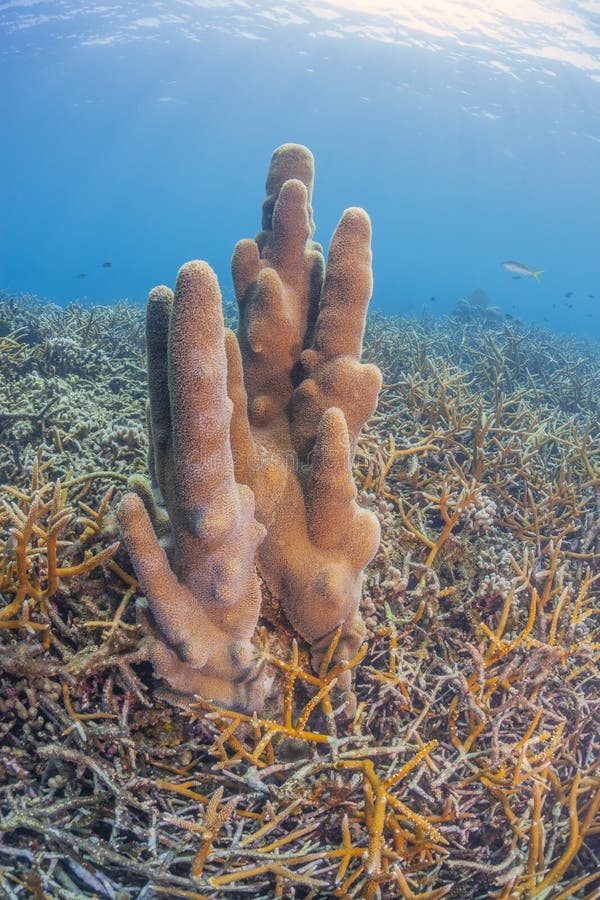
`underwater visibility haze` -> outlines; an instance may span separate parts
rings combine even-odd
[[[63,0],[4,0],[0,4],[0,112],[4,137],[0,150],[2,204],[0,286],[13,292],[31,292],[60,304],[77,298],[106,303],[122,297],[142,302],[153,283],[171,283],[182,260],[201,257],[215,267],[226,296],[231,296],[230,253],[240,234],[254,235],[264,160],[277,145],[291,140],[309,145],[319,162],[314,198],[319,210],[315,239],[327,245],[339,214],[339,197],[370,212],[374,230],[374,306],[389,312],[448,314],[458,299],[481,287],[504,312],[572,334],[599,336],[599,269],[597,248],[600,202],[600,7],[595,0],[540,0],[387,2],[383,0],[329,0],[272,4],[247,0],[98,3]],[[512,260],[544,273],[540,283],[508,274],[501,263]]]

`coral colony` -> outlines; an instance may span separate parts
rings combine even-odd
[[[240,312],[239,343],[232,331],[224,334],[220,292],[214,274],[204,262],[187,263],[179,272],[174,298],[169,288],[157,287],[149,297],[147,325],[151,478],[162,502],[155,509],[148,484],[141,484],[141,499],[127,494],[120,511],[125,541],[150,608],[145,627],[152,635],[151,654],[156,672],[174,688],[249,710],[261,708],[268,678],[251,643],[260,612],[261,594],[255,561],[269,591],[279,600],[290,626],[310,645],[314,668],[318,670],[337,629],[341,628],[335,658],[349,659],[357,652],[366,632],[359,611],[363,567],[373,559],[379,543],[379,524],[375,514],[358,506],[352,472],[353,455],[360,430],[375,408],[382,377],[376,366],[359,363],[366,310],[371,294],[370,220],[361,209],[348,209],[335,230],[325,270],[321,247],[312,241],[312,157],[304,147],[286,144],[275,152],[268,177],[262,233],[237,245],[231,265]],[[157,533],[167,532],[167,552],[161,549]]]
[[[57,308],[29,297],[0,296],[0,894],[13,898],[309,898],[600,898],[600,515],[600,355],[597,349],[492,315],[483,291],[462,304],[450,320],[366,317],[372,286],[369,217],[360,209],[345,210],[326,256],[312,238],[313,157],[305,147],[288,144],[274,151],[259,235],[237,244],[231,265],[239,311],[237,325],[207,262],[184,264],[173,291],[163,285],[150,292],[145,325],[136,306]]]

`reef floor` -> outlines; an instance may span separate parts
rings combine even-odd
[[[0,894],[3,898],[143,900],[147,898],[495,898],[600,899],[600,348],[516,323],[370,317],[363,354],[385,373],[380,405],[361,437],[355,472],[360,502],[376,511],[382,525],[382,545],[367,574],[363,603],[369,638],[355,660],[353,693],[335,694],[336,667],[312,674],[306,654],[268,596],[255,642],[279,681],[279,701],[266,719],[245,717],[204,703],[183,705],[153,685],[135,622],[136,581],[116,528],[115,509],[129,476],[146,469],[144,312],[133,305],[60,308],[33,298],[0,295]]]

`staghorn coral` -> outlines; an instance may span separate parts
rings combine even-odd
[[[133,470],[146,470],[147,443],[144,422],[146,391],[139,378],[146,375],[143,348],[144,311],[130,304],[85,308],[76,303],[62,309],[27,296],[19,298],[7,297],[0,292],[0,334],[4,324],[11,337],[0,337],[0,350],[12,341],[12,349],[0,359],[0,480],[25,487],[28,483],[33,458],[38,449],[50,455],[51,476],[65,481],[71,471],[104,471],[104,478],[126,480]],[[69,346],[68,364],[51,355],[50,347]]]
[[[600,361],[598,347],[526,326],[487,328],[440,320],[385,319],[369,316],[365,354],[384,369],[385,383],[377,411],[362,431],[355,462],[355,478],[365,487],[364,502],[381,515],[382,543],[368,573],[362,609],[369,633],[352,670],[358,704],[352,718],[333,702],[333,683],[343,667],[337,662],[315,673],[302,643],[277,648],[278,706],[263,719],[198,703],[183,713],[135,679],[138,637],[132,600],[137,585],[112,563],[127,564],[123,553],[91,572],[64,581],[51,603],[50,648],[26,628],[0,630],[0,895],[12,897],[205,897],[214,900],[251,894],[258,899],[462,897],[466,900],[590,900],[597,895],[600,816],[600,550],[598,521]],[[42,465],[53,481],[64,466],[74,469],[68,504],[94,520],[80,502],[98,510],[111,457],[98,446],[95,420],[77,450],[68,439]],[[140,395],[136,369],[131,368],[125,396],[109,394],[103,374],[81,386],[75,400],[65,379],[60,429],[70,435],[82,412],[96,404],[105,422]],[[489,497],[498,507],[484,531],[468,526]],[[23,405],[41,408],[47,403],[17,378]],[[96,552],[115,538],[103,532],[84,544]],[[19,487],[31,494],[31,457],[19,477]],[[74,524],[79,543],[90,526],[78,516]],[[131,335],[139,333],[139,310],[130,308]],[[0,549],[11,533],[0,512]],[[144,423],[140,402],[127,416]],[[126,333],[113,358],[131,344]],[[73,312],[61,310],[66,331]]]
[[[60,559],[67,547],[71,554],[84,549],[87,539],[100,533],[105,512],[112,494],[112,487],[105,495],[97,512],[80,503],[88,516],[81,522],[87,526],[79,540],[65,540],[61,537],[65,531],[71,529],[76,520],[73,508],[66,503],[70,484],[63,486],[58,479],[55,483],[48,480],[39,453],[34,460],[29,493],[6,485],[0,489],[0,593],[12,599],[0,608],[0,629],[25,629],[32,633],[39,632],[45,647],[50,647],[50,611],[49,602],[60,589],[61,582],[89,572],[109,559],[116,551],[118,544],[114,543],[95,554],[86,551],[82,561],[73,564]],[[1,540],[6,528],[6,539]]]
[[[231,331],[224,335],[219,286],[207,263],[188,263],[179,272],[174,300],[168,288],[158,287],[150,295],[147,318],[152,482],[160,505],[156,508],[146,485],[133,481],[140,496],[126,496],[120,512],[125,540],[150,607],[144,619],[156,672],[175,688],[251,709],[261,704],[264,680],[249,643],[260,611],[260,588],[254,572],[254,558],[271,593],[280,603],[292,627],[310,644],[317,671],[336,629],[343,627],[336,652],[341,660],[354,656],[366,632],[359,611],[363,569],[375,554],[379,541],[378,517],[357,505],[351,466],[360,429],[375,407],[382,378],[376,366],[360,364],[363,329],[372,286],[369,218],[361,209],[348,209],[341,218],[331,242],[326,270],[320,246],[312,241],[313,157],[305,147],[289,144],[275,150],[268,173],[261,234],[237,244],[231,265],[240,313],[238,341]],[[169,531],[167,554],[160,545],[158,535]]]

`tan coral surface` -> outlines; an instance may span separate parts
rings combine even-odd
[[[338,627],[342,629],[335,657],[346,661],[355,655],[365,634],[359,608],[364,569],[379,545],[379,523],[373,513],[357,506],[352,467],[359,432],[376,405],[381,377],[376,365],[360,363],[365,318],[372,287],[369,217],[360,209],[345,210],[332,239],[326,268],[320,248],[312,240],[312,156],[306,148],[288,143],[275,151],[267,180],[267,197],[263,209],[263,229],[255,241],[240,241],[231,263],[240,312],[239,343],[231,332],[224,338],[218,284],[207,263],[187,263],[178,274],[174,303],[169,288],[157,287],[149,297],[147,321],[152,479],[157,501],[156,508],[139,479],[131,484],[144,498],[125,497],[121,512],[125,540],[148,601],[149,615],[144,616],[155,670],[172,688],[247,709],[257,708],[269,684],[249,643],[258,618],[260,602],[254,559],[271,593],[279,602],[291,625],[311,646],[316,671]],[[157,534],[165,527],[165,510],[170,524],[169,562]],[[337,687],[349,687],[348,670]]]

